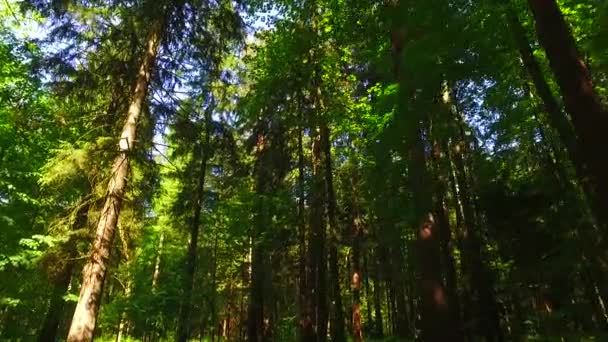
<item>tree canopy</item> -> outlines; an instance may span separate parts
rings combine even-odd
[[[0,339],[12,341],[295,341],[310,342],[415,341],[600,341],[608,339],[608,157],[604,135],[608,130],[608,2],[599,0],[433,0],[421,1],[289,0],[245,1],[213,0],[2,0],[0,10]]]

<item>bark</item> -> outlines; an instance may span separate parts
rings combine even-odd
[[[217,279],[218,257],[218,237],[216,233],[214,240],[213,256],[212,273],[212,293],[210,301],[210,311],[212,326],[211,330],[213,335],[215,333],[217,318]]]
[[[65,304],[63,297],[67,292],[71,279],[74,266],[74,262],[72,259],[76,257],[76,252],[71,252],[67,259],[69,259],[56,276],[54,280],[54,286],[49,307],[46,314],[42,329],[38,337],[38,342],[55,342],[57,339],[57,335]]]
[[[436,341],[463,341],[459,327],[452,314],[449,299],[449,295],[442,283],[440,255],[440,233],[433,210],[433,202],[430,190],[432,186],[426,164],[424,146],[420,129],[415,127],[409,134],[410,144],[410,156],[412,165],[409,176],[418,227],[417,250],[417,261],[420,278],[419,286],[421,294],[421,320],[420,324],[422,340],[431,342]],[[437,330],[438,326],[443,328]]]
[[[39,342],[52,342],[56,341],[60,322],[64,314],[65,302],[63,297],[68,290],[73,274],[77,252],[74,241],[68,241],[66,248],[67,255],[65,257],[64,262],[59,271],[54,277],[54,286],[49,305],[45,318],[42,329],[39,334],[38,339]],[[80,207],[77,212],[76,219],[72,228],[74,230],[82,229],[87,226],[88,218],[88,211],[90,207],[89,202],[80,202]],[[83,201],[89,201],[86,197]]]
[[[466,143],[460,142],[455,144],[452,152],[455,169],[455,175],[458,190],[456,194],[462,209],[461,217],[462,221],[460,232],[463,238],[463,263],[468,274],[470,296],[473,300],[472,306],[475,313],[477,331],[488,341],[503,341],[504,339],[500,325],[500,319],[493,287],[493,281],[489,270],[483,260],[480,228],[475,210],[465,167],[464,155],[467,150]],[[464,139],[464,134],[461,127],[459,139]]]
[[[376,261],[375,266],[373,289],[374,313],[374,323],[375,327],[374,331],[375,337],[380,339],[384,336],[383,331],[382,301],[381,296],[382,289],[380,285],[381,285],[380,269],[381,265],[377,253],[374,253],[374,257]]]
[[[264,287],[264,272],[267,264],[266,262],[264,253],[267,252],[260,246],[255,246],[252,257],[252,269],[251,288],[248,311],[247,328],[248,326],[248,341],[253,341],[257,342],[266,341],[265,337],[266,337],[264,326],[264,308],[265,304]],[[259,240],[260,235],[258,234],[258,239],[253,240]],[[255,243],[260,243],[256,241]]]
[[[373,313],[372,302],[370,294],[370,284],[369,279],[370,271],[369,273],[368,255],[364,252],[362,256],[363,260],[363,266],[362,271],[364,290],[365,290],[364,295],[366,299],[366,310],[367,314],[365,320],[365,321],[373,324]]]
[[[389,317],[391,332],[402,339],[407,339],[413,335],[412,327],[408,318],[409,311],[407,306],[406,295],[406,286],[404,268],[406,265],[402,248],[404,244],[400,229],[397,226],[395,217],[388,217],[384,225],[386,226],[385,231],[381,240],[382,252],[382,258],[387,276],[387,289],[390,294],[390,304]],[[397,186],[397,182],[389,180],[386,184],[384,195],[386,208],[390,207],[388,199],[395,195],[393,191],[394,187]]]
[[[536,94],[542,101],[549,118],[549,122],[551,126],[557,133],[559,138],[566,150],[567,155],[569,159],[573,164],[578,178],[587,198],[591,203],[594,218],[598,218],[598,214],[594,211],[599,207],[599,203],[593,203],[597,200],[594,196],[594,190],[593,185],[589,182],[592,177],[589,173],[589,169],[583,167],[584,161],[581,159],[582,155],[577,142],[577,138],[571,123],[568,117],[562,110],[561,106],[553,94],[530,45],[524,29],[515,11],[511,7],[507,11],[507,18],[525,68],[533,83]],[[563,167],[557,168],[563,181],[567,181],[568,177],[564,177]],[[558,154],[554,153],[556,159]]]
[[[327,290],[326,275],[327,263],[325,251],[326,249],[326,235],[323,205],[324,199],[324,194],[323,155],[320,129],[316,128],[313,133],[312,140],[312,184],[310,198],[310,227],[311,233],[309,245],[308,258],[310,263],[309,268],[310,273],[309,278],[311,282],[307,295],[312,302],[312,318],[314,333],[314,339],[308,341],[313,341],[322,342],[326,341],[328,313],[327,312]]]
[[[361,233],[356,222],[356,214],[354,214],[353,221],[353,272],[351,282],[352,294],[353,298],[352,311],[353,339],[354,342],[362,342],[363,340],[362,322],[360,302],[361,276],[360,267],[361,249]]]
[[[449,220],[449,213],[446,202],[448,170],[443,159],[444,151],[447,151],[447,142],[445,138],[447,131],[445,126],[441,126],[441,119],[446,119],[439,117],[432,133],[434,135],[433,150],[431,155],[434,166],[435,176],[435,213],[437,220],[437,225],[440,236],[441,259],[445,272],[445,284],[451,311],[452,319],[461,326],[460,302],[458,297],[457,278],[455,263],[452,253],[454,249],[452,242],[452,230]],[[446,90],[443,95],[444,100],[449,99],[449,94]],[[440,110],[439,113],[450,113]],[[462,335],[460,339],[465,338]]]
[[[339,229],[336,214],[336,209],[337,205],[333,182],[333,173],[331,153],[331,146],[329,138],[330,134],[329,128],[325,124],[321,126],[321,142],[323,146],[326,195],[326,206],[330,232],[329,251],[329,262],[332,288],[331,297],[333,304],[333,311],[332,320],[330,325],[331,329],[330,333],[332,341],[341,342],[346,341],[344,322],[344,315],[341,295],[337,248],[338,238],[338,231]]]
[[[457,322],[453,318],[447,292],[442,283],[440,255],[440,232],[437,226],[432,197],[433,186],[428,168],[426,164],[425,145],[423,138],[423,123],[429,121],[422,114],[401,112],[399,118],[407,131],[405,135],[409,162],[408,177],[412,198],[414,216],[412,222],[417,229],[416,249],[417,253],[416,260],[419,277],[418,286],[421,298],[420,313],[421,339],[428,342],[441,341],[463,341]],[[402,21],[395,21],[392,25],[390,41],[394,60],[394,79],[399,85],[399,109],[411,107],[408,82],[399,64],[403,58],[406,35],[406,23]],[[399,1],[393,4],[400,11],[404,3]]]
[[[126,310],[123,310],[120,316],[117,332],[116,342],[121,342],[124,336],[128,334],[129,327],[129,323],[127,315]],[[129,297],[131,293],[131,285],[129,281],[124,288],[124,292],[125,298],[129,298]]]
[[[190,317],[192,293],[196,268],[196,261],[198,253],[198,239],[200,231],[201,212],[204,204],[204,198],[205,194],[204,190],[205,184],[207,165],[211,152],[211,137],[212,113],[214,109],[214,105],[210,104],[205,112],[205,138],[202,146],[199,146],[201,155],[200,160],[199,172],[196,186],[195,199],[192,210],[193,210],[190,225],[190,234],[187,251],[184,278],[182,304],[179,317],[177,332],[177,338],[178,342],[186,342],[190,335]]]
[[[387,335],[392,335],[395,330],[394,315],[394,303],[393,301],[391,291],[392,293],[392,281],[388,278],[386,285],[385,289],[386,289],[385,293],[387,305],[387,313],[388,323],[387,321],[388,328]]]
[[[521,56],[523,64],[534,86],[535,92],[542,101],[552,126],[558,134],[561,140],[569,153],[572,160],[576,158],[577,145],[576,144],[576,137],[571,124],[567,116],[562,112],[561,107],[557,100],[554,96],[529,43],[526,33],[516,13],[512,8],[507,9],[507,18],[516,44]]]
[[[299,253],[300,257],[299,268],[299,299],[300,311],[299,334],[301,341],[312,341],[314,338],[314,333],[312,319],[312,300],[310,294],[310,279],[309,277],[312,273],[310,269],[310,261],[308,260],[307,245],[307,239],[304,204],[304,160],[303,145],[302,141],[304,132],[301,128],[298,137],[298,191],[299,195],[298,206],[299,234]]]
[[[273,266],[270,240],[265,236],[272,224],[273,201],[269,200],[276,192],[286,173],[285,163],[283,161],[285,157],[284,152],[283,130],[279,121],[267,122],[262,121],[259,126],[258,139],[256,149],[257,158],[256,163],[256,194],[258,195],[254,226],[252,236],[252,276],[247,324],[249,341],[268,341],[272,339],[275,322],[274,315],[276,300],[271,291],[271,277],[268,270],[276,269],[276,262]],[[271,126],[267,132],[267,126]]]
[[[158,282],[160,275],[160,268],[164,243],[164,231],[161,231],[157,248],[157,253],[156,257],[154,270],[152,278],[152,291],[155,292],[158,284]]]
[[[400,237],[394,241],[392,246],[388,250],[390,257],[391,285],[392,313],[393,333],[400,338],[405,339],[412,335],[412,330],[408,318],[408,310],[406,300],[406,294],[403,271],[404,261],[403,254],[401,250],[401,246],[403,242]]]
[[[527,0],[532,11],[536,24],[536,31],[539,41],[546,53],[551,68],[556,78],[567,111],[570,115],[578,140],[577,158],[573,161],[580,165],[576,168],[581,170],[582,177],[586,177],[583,182],[591,184],[588,188],[591,192],[592,204],[600,222],[604,227],[608,221],[608,159],[607,153],[597,153],[598,149],[605,145],[604,135],[608,128],[608,111],[603,107],[599,97],[595,91],[590,73],[587,66],[579,54],[575,41],[556,1],[552,0]]]
[[[130,327],[130,323],[128,319],[126,308],[122,308],[118,325],[116,342],[121,342],[123,337],[128,334]],[[130,266],[131,259],[130,255],[128,239],[125,235],[123,227],[118,227],[120,239],[122,244],[124,261],[123,261],[126,265],[126,269],[129,270]],[[125,283],[119,281],[119,282],[123,289],[124,293],[124,298],[128,299],[130,297],[132,289],[132,278],[129,271],[127,271]]]
[[[461,323],[460,302],[458,297],[457,278],[455,263],[452,253],[453,248],[452,244],[450,223],[448,217],[449,214],[444,196],[440,195],[436,202],[436,208],[437,222],[441,238],[441,255],[444,265],[446,282],[445,280],[446,291],[451,305],[451,314],[454,321]]]
[[[128,110],[125,124],[121,134],[119,146],[119,155],[115,158],[112,169],[112,175],[107,188],[106,198],[97,227],[94,241],[90,252],[90,256],[83,270],[83,277],[79,299],[74,314],[67,339],[68,342],[77,342],[92,341],[99,309],[113,241],[125,191],[130,161],[130,154],[133,150],[136,143],[137,126],[142,112],[142,106],[146,96],[153,67],[155,63],[159,44],[164,28],[164,20],[156,20],[147,41],[146,48],[135,83],[133,95]]]

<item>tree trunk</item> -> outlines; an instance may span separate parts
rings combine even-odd
[[[476,326],[479,333],[488,341],[503,341],[504,339],[500,326],[500,319],[493,287],[493,282],[490,272],[483,261],[480,226],[478,222],[469,185],[469,181],[466,173],[464,155],[467,150],[462,127],[459,126],[458,139],[453,148],[452,154],[455,168],[455,176],[458,190],[456,194],[460,204],[462,224],[460,231],[463,241],[463,263],[468,274],[470,297],[475,301],[471,305],[476,315]],[[457,122],[462,125],[460,119],[456,118]]]
[[[329,251],[329,256],[330,276],[332,287],[331,297],[333,304],[333,311],[332,320],[330,325],[331,329],[330,334],[332,338],[332,342],[342,342],[346,341],[344,322],[344,315],[341,294],[337,247],[339,229],[336,214],[336,200],[333,182],[333,173],[331,153],[331,144],[329,139],[330,131],[327,125],[323,124],[321,127],[321,142],[323,146],[324,158],[324,165],[326,192],[326,206],[330,232]]]
[[[388,328],[387,335],[391,335],[395,332],[394,325],[395,327],[394,318],[394,303],[391,292],[392,292],[392,282],[389,277],[386,283],[385,290],[385,294],[387,305],[387,313],[388,319],[387,326]]]
[[[375,327],[374,331],[375,337],[381,339],[383,336],[383,325],[382,306],[381,293],[382,289],[380,285],[381,284],[380,277],[380,263],[377,252],[373,254],[376,261],[375,266],[375,270],[373,287],[374,307],[374,317]]]
[[[552,126],[558,134],[573,161],[576,157],[577,148],[576,143],[576,137],[572,126],[567,117],[562,111],[560,105],[554,96],[536,58],[530,45],[524,29],[514,9],[508,8],[506,13],[508,22],[516,44],[519,51],[525,68],[533,84],[536,93],[542,101]]]
[[[157,289],[158,282],[160,275],[160,267],[164,242],[164,231],[161,231],[157,248],[157,253],[156,257],[154,270],[152,280],[152,290],[153,292]]]
[[[65,302],[63,297],[68,290],[73,274],[73,270],[75,266],[75,259],[78,255],[74,241],[68,241],[66,246],[67,254],[64,258],[64,263],[59,271],[54,278],[54,288],[51,297],[48,310],[46,314],[42,329],[39,334],[38,339],[39,342],[52,342],[56,341],[60,322],[64,312]],[[88,220],[88,212],[90,208],[90,202],[86,202],[89,196],[86,196],[79,204],[79,208],[77,212],[76,222],[72,228],[74,230],[86,228]]]
[[[310,291],[310,276],[312,273],[310,269],[310,261],[308,257],[307,243],[308,237],[306,231],[305,213],[304,168],[303,135],[303,129],[301,129],[298,136],[298,195],[299,193],[298,206],[299,234],[299,254],[300,258],[299,267],[299,308],[300,312],[299,333],[300,341],[305,342],[314,340],[314,333],[312,319],[312,299]]]
[[[74,266],[74,262],[72,259],[76,257],[76,252],[71,252],[68,257],[69,259],[56,276],[54,282],[54,288],[51,296],[51,300],[45,318],[42,329],[38,337],[38,342],[55,342],[57,339],[58,328],[62,317],[65,304],[63,297],[67,292],[71,279]]]
[[[142,110],[142,106],[145,99],[153,67],[155,63],[159,44],[164,28],[164,20],[159,19],[152,26],[151,32],[147,40],[146,50],[139,68],[139,72],[135,82],[134,92],[129,107],[126,120],[121,135],[119,145],[119,155],[115,158],[112,169],[112,176],[108,185],[105,202],[102,209],[89,259],[83,270],[83,279],[79,299],[74,314],[67,339],[68,342],[79,342],[92,341],[99,309],[113,241],[120,212],[124,193],[126,187],[130,161],[129,157],[136,143],[137,126]]]
[[[605,145],[605,133],[608,129],[608,112],[602,105],[600,99],[595,91],[589,70],[579,54],[573,37],[556,1],[552,0],[527,0],[536,22],[536,30],[539,41],[545,51],[551,67],[554,73],[562,95],[566,109],[571,117],[574,128],[578,137],[578,158],[573,161],[581,164],[576,168],[582,170],[581,175],[589,179],[584,179],[583,183],[589,182],[589,189],[595,192],[591,194],[595,212],[601,224],[605,227],[608,220],[608,159],[607,153],[599,153],[598,149]]]
[[[392,333],[402,339],[406,339],[412,335],[412,330],[408,318],[408,310],[406,300],[406,291],[404,281],[403,266],[404,268],[404,257],[401,249],[401,245],[404,244],[400,236],[392,242],[392,246],[388,250],[390,261],[391,283],[390,281],[391,290],[392,318],[393,328]],[[393,230],[397,227],[393,226]]]
[[[178,342],[186,342],[190,334],[190,317],[192,293],[196,268],[196,262],[198,251],[198,238],[200,230],[200,217],[204,202],[204,198],[205,194],[204,190],[207,166],[207,163],[211,153],[211,137],[212,113],[214,109],[214,105],[212,102],[205,111],[205,136],[203,144],[200,148],[200,162],[198,178],[192,216],[190,224],[190,237],[187,250],[184,281],[183,287],[184,291],[178,324],[177,337]]]
[[[562,112],[562,108],[553,94],[536,58],[535,58],[524,29],[515,11],[511,7],[507,11],[507,18],[510,25],[514,40],[521,55],[524,66],[530,77],[534,86],[535,92],[542,101],[549,118],[549,123],[557,133],[576,172],[578,178],[587,198],[591,203],[591,207],[594,218],[598,219],[599,215],[596,211],[600,204],[594,202],[598,200],[594,196],[595,190],[589,181],[593,178],[589,173],[589,169],[583,167],[585,161],[580,158],[584,155],[579,150],[577,138],[571,123],[567,115]],[[563,166],[558,169],[560,174],[563,174]],[[567,177],[561,176],[562,180],[567,182]],[[538,122],[541,126],[543,122]]]
[[[435,175],[434,179],[435,187],[435,215],[437,219],[437,226],[440,237],[441,261],[443,265],[445,273],[445,285],[453,321],[458,323],[458,327],[462,326],[461,322],[460,305],[457,286],[457,278],[455,262],[452,252],[454,248],[452,241],[452,230],[449,220],[449,212],[447,206],[446,200],[448,176],[449,172],[446,161],[443,157],[448,145],[446,137],[448,132],[445,122],[449,121],[449,108],[446,112],[442,107],[437,114],[430,130],[433,140],[433,145],[431,157]],[[444,88],[443,101],[449,100],[449,92]],[[459,340],[465,337],[460,335]],[[461,329],[458,334],[463,334]]]
[[[425,158],[425,148],[419,123],[412,119],[409,123],[412,127],[409,133],[411,166],[409,174],[418,228],[417,251],[417,260],[420,277],[419,287],[421,292],[421,332],[422,340],[430,342],[439,341],[463,341],[457,322],[453,318],[449,300],[449,295],[442,283],[440,255],[440,241],[441,233],[437,224],[437,220],[433,212],[433,202],[431,194],[432,186],[429,176]]]
[[[353,296],[352,313],[353,339],[354,342],[362,342],[363,338],[361,310],[360,302],[361,276],[360,267],[361,249],[361,233],[357,222],[358,218],[356,213],[353,213],[353,220],[352,224],[353,232],[353,270],[351,282],[352,296]],[[356,208],[352,208],[355,212]]]
[[[373,315],[372,302],[370,294],[370,289],[369,274],[370,276],[369,267],[369,257],[367,253],[363,253],[362,257],[363,261],[362,271],[364,291],[364,295],[366,304],[366,310],[367,314],[365,320],[368,324],[368,328],[373,322]]]
[[[310,224],[311,234],[309,246],[309,257],[311,274],[309,278],[311,282],[308,295],[313,302],[312,319],[314,327],[314,340],[309,341],[325,342],[327,334],[327,290],[326,275],[327,263],[325,249],[326,234],[323,205],[324,201],[324,192],[323,155],[320,129],[318,128],[313,131],[312,142],[312,183],[310,197]]]
[[[256,179],[256,192],[257,196],[255,215],[255,221],[252,234],[252,271],[248,317],[248,341],[267,341],[272,340],[274,322],[274,315],[276,300],[272,295],[270,270],[275,269],[273,262],[270,241],[266,233],[272,231],[272,218],[274,207],[272,198],[275,194],[286,172],[283,166],[284,151],[283,130],[279,121],[267,122],[263,121],[259,123],[260,130],[257,137],[256,153],[257,157],[255,169]],[[270,125],[270,131],[265,130]]]

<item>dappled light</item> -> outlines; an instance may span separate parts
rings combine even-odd
[[[134,342],[193,341],[407,342],[608,341],[608,155],[604,135],[608,128],[608,2],[600,0],[429,0],[425,1],[261,0],[0,0],[0,341]]]

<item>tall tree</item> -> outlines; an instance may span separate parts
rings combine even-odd
[[[193,161],[200,164],[196,170],[198,174],[196,185],[196,189],[190,222],[190,226],[188,246],[185,265],[185,272],[183,289],[184,293],[182,301],[178,325],[178,342],[186,342],[189,338],[190,316],[190,311],[196,266],[201,219],[201,212],[204,206],[205,194],[205,182],[207,170],[207,164],[213,152],[211,144],[212,115],[215,107],[213,98],[211,99],[206,108],[204,114],[204,136],[202,144],[199,145],[197,149],[199,153]]]
[[[140,65],[126,119],[119,141],[119,154],[113,162],[112,171],[112,177],[108,185],[106,198],[96,230],[95,239],[92,246],[89,259],[83,271],[83,281],[81,287],[80,296],[74,314],[67,341],[92,341],[99,309],[113,241],[126,187],[129,168],[130,153],[135,149],[137,128],[141,116],[143,103],[146,98],[148,88],[162,35],[165,29],[165,22],[164,13],[158,18],[154,18],[146,43],[145,51]]]
[[[608,128],[608,114],[595,90],[590,71],[578,51],[575,40],[559,7],[555,0],[527,0],[535,19],[537,36],[546,53],[550,64],[561,92],[565,107],[571,117],[574,128],[577,134],[579,150],[577,152],[584,178],[589,178],[582,183],[590,182],[595,193],[591,195],[596,203],[596,212],[605,226],[608,221],[608,209],[608,178],[604,176],[608,173],[608,159],[604,154],[596,152],[598,146],[602,146],[603,138],[603,131]]]

